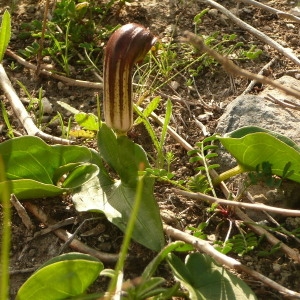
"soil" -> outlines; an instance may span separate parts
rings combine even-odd
[[[213,134],[218,120],[227,104],[244,91],[249,83],[247,79],[229,76],[220,66],[205,67],[195,78],[194,86],[187,86],[187,74],[179,74],[161,89],[160,93],[175,101],[171,124],[183,138],[192,145],[204,138],[203,132],[193,118],[204,115],[202,122],[209,133]],[[183,30],[195,31],[194,16],[207,7],[202,1],[184,1],[150,0],[148,1],[130,1],[124,5],[116,4],[111,7],[108,14],[107,22],[112,25],[136,22],[150,28],[162,41],[172,39],[172,43],[179,43]],[[42,263],[61,253],[64,242],[51,233],[32,238],[34,233],[43,229],[45,225],[30,214],[31,219],[35,226],[34,230],[27,230],[17,212],[13,209],[12,220],[12,234],[10,292],[10,299],[14,299],[18,289],[25,281]],[[17,83],[17,80],[22,82],[31,96],[37,97],[40,87],[53,106],[53,111],[42,120],[45,124],[59,111],[67,120],[71,114],[55,102],[61,100],[82,111],[97,113],[96,96],[102,97],[102,91],[79,87],[68,86],[50,77],[36,77],[34,73],[15,62],[11,57],[5,55],[4,66],[20,98],[27,98],[24,92]],[[275,78],[298,68],[293,63],[260,40],[240,28],[213,8],[197,28],[197,32],[207,36],[217,31],[229,34],[236,33],[239,40],[248,45],[253,44],[264,52],[257,60],[235,61],[242,67],[256,73],[275,56],[279,59],[269,68],[269,77]],[[181,229],[191,226],[197,226],[208,219],[207,204],[195,202],[172,193],[169,185],[158,182],[155,189],[155,195],[160,207],[164,221]],[[300,58],[300,25],[289,20],[280,19],[275,14],[241,3],[238,11],[240,18],[268,35],[286,47],[291,48]],[[255,250],[242,257],[232,254],[235,258],[288,288],[300,292],[299,272],[300,266],[280,252],[260,259]],[[81,241],[96,249],[112,253],[118,253],[122,239],[122,233],[105,219],[87,221],[76,235]],[[0,0],[0,15],[7,6],[12,13],[13,36],[9,48],[15,52],[28,46],[28,41],[20,41],[17,37],[23,23],[37,19],[42,20],[45,1],[25,0],[10,1]],[[33,199],[32,202],[45,212],[47,216],[59,221],[75,216],[77,221],[63,228],[73,233],[85,218],[100,217],[94,214],[77,214],[70,199],[58,197],[54,199]],[[175,158],[171,168],[176,174],[176,178],[184,179],[195,174],[194,165],[190,163],[186,151],[169,136],[166,143],[166,150],[174,152]],[[149,261],[154,257],[155,253],[133,242],[126,268],[126,278],[134,278],[139,276]],[[244,274],[239,274],[255,292],[259,299],[284,299],[279,293],[250,278]],[[228,216],[220,214],[213,217],[207,230],[208,235],[218,235],[220,239],[226,235],[229,222]],[[129,133],[132,138],[149,152],[153,151],[150,139],[142,126],[138,126]],[[25,131],[11,110],[4,95],[0,95],[1,99],[5,104],[16,135],[26,135]],[[288,11],[297,4],[293,1],[274,1],[263,1],[274,8]],[[77,65],[72,71],[70,77],[90,81],[98,81],[91,73],[84,73]],[[61,136],[61,129],[57,123],[45,128],[46,132],[57,136]],[[159,275],[168,279],[168,285],[174,281],[166,266],[159,268]],[[236,13],[236,1],[217,1],[228,9]],[[101,277],[91,289],[98,292],[100,285],[104,291],[108,282]],[[1,141],[7,140],[7,129],[1,115]],[[95,141],[73,138],[76,143],[94,146]],[[101,226],[101,232],[96,232],[90,236],[83,234],[96,226]],[[156,112],[164,116],[164,104]],[[292,240],[289,245],[299,249],[299,245]],[[264,242],[260,247],[267,250],[271,247]],[[256,93],[262,86],[256,86],[252,92]],[[105,264],[105,268],[113,268],[112,264]],[[62,252],[74,251],[67,247]],[[238,233],[238,229],[234,228],[232,235]],[[232,215],[230,221],[238,222]],[[76,124],[72,122],[72,128],[76,130]],[[153,93],[148,100],[159,94]],[[17,68],[11,68],[13,61]],[[286,223],[285,218],[279,223]],[[233,192],[237,187],[231,186]],[[95,1],[102,5],[102,1]],[[50,9],[53,4],[51,0]]]

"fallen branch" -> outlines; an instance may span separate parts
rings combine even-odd
[[[203,39],[199,36],[190,32],[186,31],[184,33],[185,37],[185,41],[190,43],[199,51],[207,53],[220,63],[226,71],[235,75],[244,77],[253,80],[255,80],[264,84],[268,84],[278,89],[283,91],[287,94],[295,97],[300,99],[300,91],[283,85],[262,75],[258,75],[250,72],[235,65],[232,61],[225,57],[219,54],[219,53],[205,45]]]
[[[73,239],[69,245],[71,248],[82,253],[84,253],[88,254],[97,258],[103,262],[111,263],[116,262],[118,258],[118,254],[113,254],[101,252],[90,247],[86,245],[74,237]],[[24,205],[26,208],[28,210],[41,222],[48,226],[55,225],[56,222],[50,218],[39,208],[35,205],[30,202],[25,202]],[[62,229],[57,229],[53,231],[57,236],[65,242],[69,242],[68,241],[72,236],[73,235],[66,230]]]
[[[292,61],[299,66],[300,66],[300,61],[297,57],[290,49],[288,50],[275,41],[265,34],[248,24],[240,19],[220,4],[212,0],[201,0],[201,2],[203,2],[214,7],[218,10],[225,15],[239,26],[244,29],[248,31],[255,36],[275,49],[281,53]]]
[[[269,69],[272,65],[277,59],[278,58],[274,58],[264,66],[263,67],[258,73],[257,75],[263,75],[264,72]],[[242,95],[249,93],[253,88],[257,82],[257,80],[251,80],[251,81],[244,91],[243,91]]]
[[[293,103],[290,101],[286,99],[282,100],[277,99],[273,96],[269,94],[266,94],[268,95],[264,97],[264,99],[269,101],[275,104],[277,104],[283,107],[292,109],[296,110],[300,110],[300,105],[298,104]]]
[[[238,0],[241,2],[252,5],[270,12],[277,15],[278,17],[283,18],[284,18],[300,23],[300,18],[292,14],[276,9],[269,6],[265,4],[252,0]]]
[[[258,272],[253,270],[242,264],[238,261],[223,254],[218,251],[211,245],[210,245],[208,241],[202,240],[191,235],[187,233],[181,231],[170,226],[164,225],[164,230],[168,236],[176,240],[180,240],[190,244],[194,246],[197,250],[205,253],[212,257],[218,263],[229,268],[237,270],[239,272],[244,272],[249,275],[255,278],[266,285],[273,288],[283,294],[294,297],[300,297],[300,293],[290,290],[286,288],[265,276]]]
[[[69,86],[76,86],[88,88],[100,89],[104,88],[102,83],[95,82],[91,82],[80,80],[73,79],[60,75],[56,74],[51,71],[44,68],[40,70],[39,69],[39,74],[41,74],[46,75],[55,79],[59,80]],[[24,66],[37,72],[37,66],[26,61],[26,60],[19,56],[11,50],[7,49],[6,52],[7,55],[13,58],[19,63]]]
[[[26,210],[24,207],[19,201],[13,193],[10,200],[12,204],[15,208],[18,214],[26,228],[31,232],[36,228],[28,215]]]
[[[10,103],[10,104],[16,115],[25,129],[27,131],[28,135],[37,136],[44,140],[49,141],[53,143],[66,144],[72,143],[68,140],[56,137],[45,133],[36,127],[32,119],[26,110],[18,96],[11,83],[6,73],[2,64],[0,64],[0,85]]]
[[[183,196],[189,198],[199,201],[205,201],[211,203],[216,203],[218,204],[231,206],[235,207],[244,208],[261,211],[266,211],[287,216],[299,217],[300,215],[300,210],[285,209],[283,208],[274,207],[258,203],[253,204],[251,203],[238,202],[233,200],[228,200],[217,198],[201,193],[194,193],[176,189],[174,189],[174,192]]]

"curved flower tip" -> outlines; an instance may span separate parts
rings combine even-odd
[[[124,134],[132,127],[133,121],[132,84],[132,73],[133,67],[136,62],[141,61],[157,40],[150,31],[141,25],[133,23],[129,23],[121,27],[112,34],[106,46],[104,60],[104,69],[103,73],[104,79],[104,115],[107,125],[119,133]]]

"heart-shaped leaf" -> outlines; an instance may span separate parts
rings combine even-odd
[[[76,190],[73,196],[73,201],[78,211],[99,211],[104,213],[111,222],[117,226],[123,231],[125,231],[132,209],[136,194],[136,189],[140,164],[145,167],[149,167],[149,163],[143,149],[124,136],[120,137],[116,137],[112,130],[103,124],[98,134],[98,145],[101,156],[116,172],[119,176],[120,180],[113,180],[108,178],[107,174],[100,173],[97,178],[95,178]],[[159,251],[164,245],[164,235],[158,206],[153,195],[154,179],[146,176],[144,179],[144,187],[142,193],[142,200],[133,235],[134,240],[153,250]]]
[[[289,174],[287,178],[300,183],[300,149],[291,139],[273,132],[257,127],[250,126],[239,129],[219,138],[219,139],[222,144],[231,155],[235,157],[239,165],[246,171],[250,171],[255,170],[257,166],[265,162],[270,163],[273,174],[280,176],[286,175],[287,171],[285,166],[289,166]]]
[[[189,299],[202,299],[243,300],[256,299],[256,297],[252,290],[240,279],[226,270],[222,267],[218,266],[210,256],[198,253],[192,253],[186,257],[185,262],[182,262],[178,257],[173,254],[169,254],[168,258],[168,262],[172,269],[175,276],[188,291],[189,293]]]
[[[38,137],[28,136],[24,136],[5,141],[0,144],[0,153],[3,159],[5,167],[7,181],[9,181],[12,187],[12,192],[20,199],[27,199],[41,197],[54,196],[76,187],[80,186],[97,175],[99,172],[99,167],[95,164],[91,163],[93,156],[92,151],[86,147],[69,145],[56,145],[50,146]],[[0,191],[2,190],[4,182],[0,182]],[[66,174],[66,178],[62,177]]]
[[[90,284],[94,282],[103,268],[103,264],[95,258],[81,253],[68,253],[54,258],[47,262],[41,267],[23,284],[19,290],[16,298],[17,300],[40,299],[51,300],[66,299],[83,294],[90,285]]]

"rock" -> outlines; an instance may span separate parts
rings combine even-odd
[[[241,95],[231,102],[226,108],[224,113],[219,121],[215,132],[222,135],[242,127],[251,125],[261,127],[284,135],[290,138],[300,145],[300,111],[286,108],[273,103],[263,98],[268,94],[279,100],[288,100],[298,104],[300,101],[272,87],[266,87],[260,95]],[[263,190],[260,186],[255,186],[252,190],[255,195],[264,195],[268,200],[266,204],[282,207],[300,207],[300,196],[299,192],[300,184],[288,181],[280,188],[275,190],[276,195],[268,193],[269,188]],[[217,171],[220,173],[236,166],[236,161],[222,146],[219,150],[219,155],[215,162],[219,163],[220,167]],[[280,84],[300,89],[300,81],[290,76],[284,76],[277,80]],[[285,198],[282,202],[277,199]]]
[[[43,112],[46,114],[50,114],[49,115],[53,113],[53,109],[52,105],[48,99],[47,97],[43,97],[41,101],[42,101],[43,108]]]

